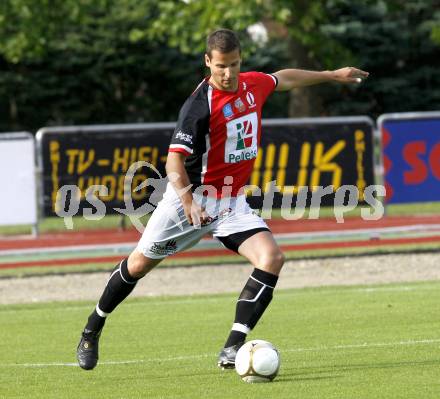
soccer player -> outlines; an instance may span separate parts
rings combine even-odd
[[[368,76],[367,72],[351,67],[330,71],[310,71],[294,69],[286,69],[270,74],[255,72],[240,73],[241,53],[239,40],[233,31],[221,29],[209,34],[204,62],[210,70],[210,76],[203,80],[182,106],[169,148],[166,170],[169,181],[164,197],[153,213],[137,246],[127,258],[122,260],[112,272],[100,299],[87,321],[77,348],[77,358],[80,366],[87,370],[94,369],[98,360],[98,343],[106,318],[133,290],[138,280],[142,278],[165,258],[192,246],[208,233],[219,239],[224,246],[248,259],[254,268],[238,299],[232,328],[218,357],[218,366],[224,368],[234,368],[236,351],[242,346],[248,333],[255,327],[271,300],[284,260],[282,253],[265,222],[251,210],[246,201],[243,188],[248,181],[256,158],[261,136],[261,118],[262,108],[268,96],[275,91],[284,91],[299,87],[328,82],[357,83]]]

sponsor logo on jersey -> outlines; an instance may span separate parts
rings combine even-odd
[[[230,119],[234,115],[231,104],[227,103],[223,108],[223,114],[226,119]]]
[[[237,131],[237,143],[236,150],[243,150],[243,149],[251,147],[253,138],[252,131],[252,122],[250,121],[245,121],[243,122],[237,123],[236,127]]]
[[[152,247],[150,249],[151,252],[160,255],[170,255],[176,252],[177,250],[177,244],[175,240],[170,240],[166,243],[161,245],[160,243],[153,243]]]
[[[258,121],[257,112],[252,113],[233,120],[226,124],[227,130],[227,139],[225,145],[225,163],[236,163],[256,158],[258,149],[257,145]]]
[[[185,134],[187,133],[182,132],[182,130],[179,130],[176,135],[176,139],[179,139],[186,142],[190,144],[194,144],[192,142],[192,138],[190,134]]]
[[[245,105],[241,99],[242,98],[237,98],[234,103],[235,108],[240,112],[240,113],[245,111],[246,110],[246,106]]]
[[[246,99],[248,103],[250,108],[252,108],[256,106],[255,101],[254,95],[249,91],[246,95]]]

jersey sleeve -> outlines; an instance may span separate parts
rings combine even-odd
[[[271,94],[272,94],[275,89],[276,88],[278,83],[277,78],[273,75],[260,72],[252,72],[252,78],[257,84],[257,85],[261,92],[264,100]]]
[[[184,104],[180,110],[177,122],[169,147],[169,152],[180,152],[187,156],[192,155],[194,151],[194,144],[197,133],[197,114],[194,112],[193,101],[190,97]]]
[[[204,133],[199,131],[205,126],[206,112],[204,102],[200,100],[199,96],[192,95],[192,96],[188,98],[180,110],[177,122],[169,147],[169,152],[178,152],[188,156],[192,155],[195,150],[197,137]]]

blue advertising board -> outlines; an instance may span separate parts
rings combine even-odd
[[[387,191],[386,200],[388,204],[395,203],[406,203],[440,201],[440,112],[386,114],[381,116],[378,120],[378,124],[382,137],[382,144],[385,186]]]

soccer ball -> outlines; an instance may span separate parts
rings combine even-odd
[[[236,371],[245,382],[254,383],[271,382],[276,376],[279,370],[280,364],[280,356],[278,350],[269,342],[262,340],[253,340],[246,343],[238,350],[235,361],[235,367]]]

